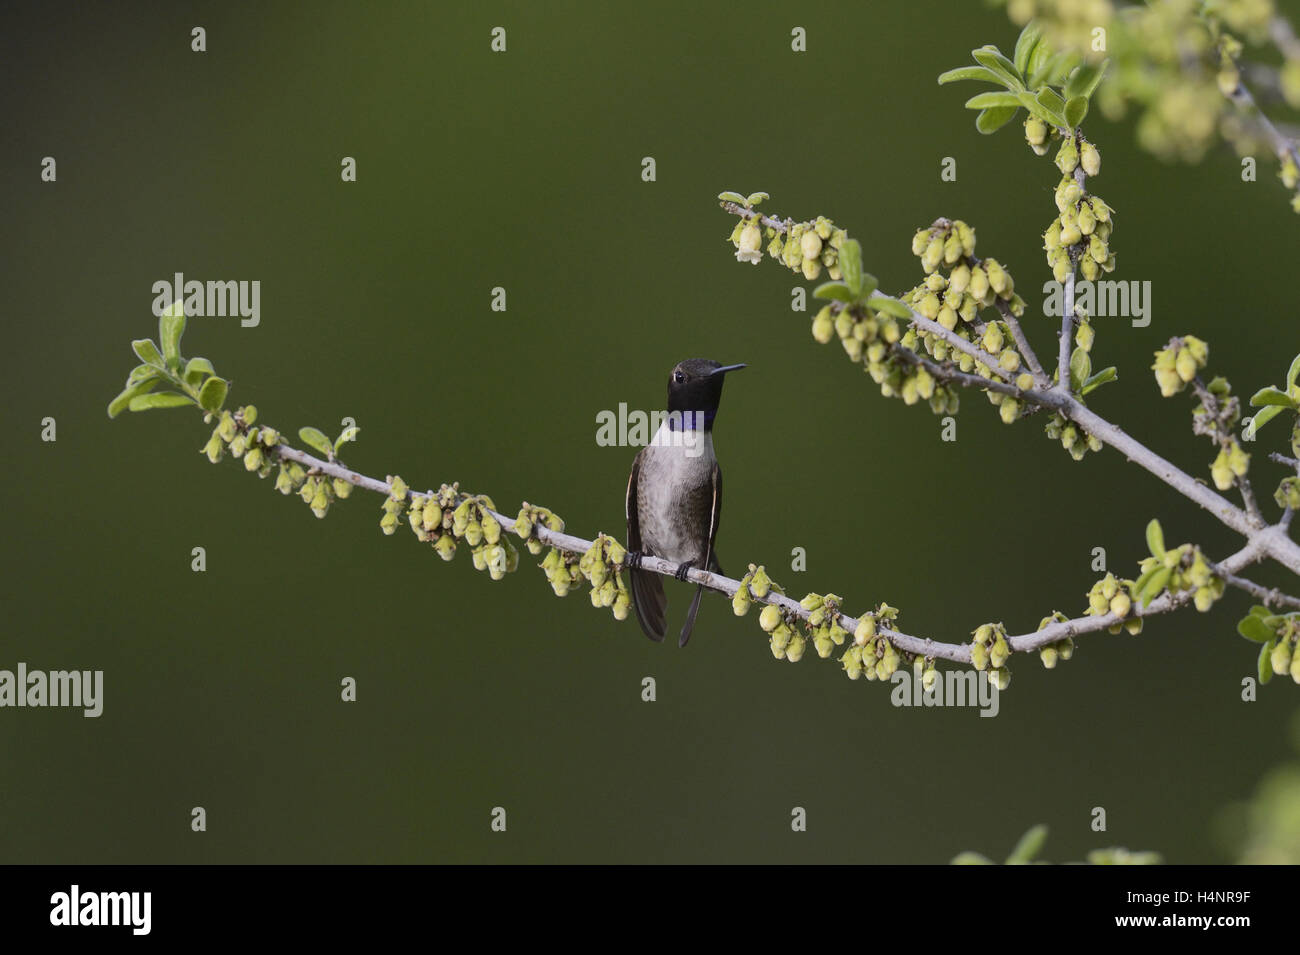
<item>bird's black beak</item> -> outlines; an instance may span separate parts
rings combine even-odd
[[[721,374],[731,371],[746,368],[746,363],[740,363],[738,364],[728,365],[717,368],[710,372],[710,376]]]

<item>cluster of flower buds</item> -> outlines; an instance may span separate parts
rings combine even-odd
[[[1074,641],[1070,636],[1041,647],[1039,652],[1040,660],[1045,668],[1054,669],[1059,661],[1068,661],[1072,657],[1074,649]],[[1053,614],[1041,620],[1038,629],[1040,631],[1052,624],[1069,620],[1065,614],[1058,611]]]
[[[809,281],[819,279],[823,268],[827,269],[829,278],[838,281],[842,276],[838,261],[838,251],[847,237],[847,232],[834,226],[831,220],[821,216],[811,221],[798,223],[787,221],[781,230],[763,224],[758,213],[740,219],[730,236],[738,259],[756,264],[761,260],[764,241],[769,255]]]
[[[1051,440],[1058,440],[1075,461],[1081,460],[1090,451],[1100,451],[1104,445],[1097,437],[1089,433],[1057,412],[1052,414],[1048,419],[1045,426],[1045,433]]]
[[[611,608],[615,619],[622,621],[626,619],[631,608],[631,599],[622,571],[628,553],[617,540],[602,533],[597,535],[591,546],[578,561],[577,569],[580,574],[588,579],[591,585],[590,595],[593,606],[600,608]]]
[[[919,258],[928,278],[902,297],[918,312],[968,341],[977,341],[988,352],[999,359],[1004,370],[1014,371],[1020,367],[1020,355],[1012,348],[1009,356],[1001,355],[1011,339],[1003,326],[989,336],[990,341],[981,341],[988,329],[978,319],[979,311],[1001,300],[1013,316],[1018,317],[1024,313],[1025,303],[1015,292],[1014,279],[995,258],[975,259],[975,231],[963,221],[940,219],[913,235],[912,250]],[[937,334],[921,333],[920,338],[932,356],[941,361],[952,357],[964,371],[991,377],[991,371],[963,352],[950,354],[950,344]]]
[[[1133,605],[1135,592],[1134,581],[1116,578],[1113,573],[1108,572],[1106,576],[1095,583],[1088,593],[1088,607],[1085,611],[1085,615],[1096,616],[1112,613],[1122,621],[1108,628],[1110,633],[1117,634],[1126,629],[1131,634],[1141,633],[1142,621],[1140,617],[1130,615]]]
[[[1207,612],[1225,591],[1225,582],[1214,574],[1201,551],[1189,543],[1166,550],[1162,557],[1152,556],[1144,558],[1140,563],[1141,574],[1131,587],[1134,598],[1144,606],[1166,589],[1173,594],[1192,592],[1194,605],[1199,612]]]
[[[882,394],[887,397],[901,397],[908,406],[920,400],[928,401],[935,413],[956,413],[959,399],[955,388],[939,383],[929,371],[913,361],[906,361],[893,354],[890,347],[906,338],[905,346],[914,351],[918,340],[914,332],[904,335],[900,321],[896,317],[858,305],[840,307],[839,303],[823,307],[813,319],[812,335],[820,343],[825,344],[838,336],[850,360],[863,363],[864,369],[881,388]]]
[[[524,540],[529,553],[535,556],[541,553],[545,546],[536,534],[538,528],[543,526],[552,531],[562,532],[564,528],[564,521],[547,508],[523,502],[513,528],[515,534]]]
[[[1077,168],[1081,168],[1086,176],[1093,177],[1099,175],[1101,161],[1099,153],[1095,146],[1079,135],[1071,131],[1062,136],[1062,142],[1054,161],[1064,176],[1073,176]]]
[[[762,601],[771,593],[784,594],[784,590],[769,578],[763,566],[759,565],[749,564],[748,569],[732,599],[733,612],[738,616],[745,616],[755,598]]]
[[[1230,489],[1235,483],[1237,479],[1245,476],[1249,470],[1250,456],[1241,446],[1236,438],[1229,438],[1211,464],[1211,475],[1216,488],[1222,491]]]
[[[1141,147],[1167,160],[1199,161],[1220,131],[1242,148],[1242,155],[1252,151],[1245,144],[1257,141],[1252,124],[1233,124],[1234,107],[1219,88],[1230,80],[1222,68],[1218,40],[1223,38],[1224,23],[1254,33],[1258,28],[1251,25],[1262,12],[1265,32],[1273,4],[1256,0],[1230,0],[1204,5],[1184,2],[1126,5],[1123,17],[1116,17],[1111,27],[1111,67],[1096,94],[1097,105],[1109,117],[1119,117],[1135,103],[1143,112],[1136,122],[1136,136]],[[1238,15],[1249,7],[1254,9],[1249,16]]]
[[[1282,479],[1274,494],[1274,498],[1279,507],[1300,510],[1300,477],[1292,476]]]
[[[400,522],[401,518],[408,508],[409,488],[405,481],[398,476],[390,475],[386,477],[390,487],[390,492],[382,504],[383,515],[380,522],[381,531],[387,536],[394,534]]]
[[[457,504],[451,515],[451,532],[457,539],[462,539],[473,549],[471,553],[474,568],[481,571],[485,569],[493,580],[501,580],[506,574],[518,569],[518,552],[509,538],[503,535],[502,525],[493,514],[497,508],[487,495],[469,495]]]
[[[1203,400],[1197,404],[1193,411],[1193,434],[1206,435],[1216,440],[1220,440],[1233,432],[1239,419],[1240,406],[1238,401],[1231,393],[1231,384],[1221,376],[1217,376],[1207,384],[1208,400]]]
[[[1298,685],[1300,682],[1300,615],[1289,614],[1265,618],[1265,623],[1273,623],[1276,634],[1275,641],[1269,655],[1269,662],[1273,673],[1277,675],[1289,675]]]
[[[760,613],[759,622],[762,629],[769,634],[769,644],[774,657],[779,660],[783,659],[792,662],[797,662],[802,658],[806,645],[806,640],[797,630],[795,620],[775,604],[767,604]]]
[[[1082,278],[1094,282],[1101,273],[1114,271],[1116,259],[1109,246],[1109,239],[1112,229],[1112,210],[1099,196],[1087,194],[1072,174],[1062,178],[1055,191],[1055,200],[1059,213],[1042,237],[1047,260],[1057,283],[1064,283],[1077,262]]]
[[[563,597],[583,580],[583,575],[578,565],[579,560],[577,556],[552,547],[539,566],[543,569],[556,595]]]
[[[841,663],[849,678],[855,680],[863,676],[870,681],[888,681],[905,660],[905,656],[898,651],[889,639],[880,633],[881,626],[890,627],[898,616],[898,609],[882,603],[875,609],[861,615],[854,633],[853,643],[841,657]],[[913,661],[923,659],[917,656]]]
[[[213,463],[221,461],[226,453],[243,460],[246,469],[265,479],[275,468],[276,455],[272,450],[279,445],[281,436],[276,429],[264,426],[258,427],[254,425],[258,415],[255,406],[249,405],[232,412],[227,410],[220,413],[216,427],[201,452]],[[289,468],[282,459],[275,487],[285,495],[307,484],[308,477],[303,468],[295,463]],[[328,499],[320,504],[321,512],[316,516],[322,516],[328,508]],[[313,496],[305,499],[310,503],[317,497],[313,481]],[[347,492],[335,496],[347,497]]]
[[[1031,113],[1024,122],[1024,130],[1026,141],[1035,154],[1039,156],[1045,155],[1049,148],[1049,141],[1060,136],[1058,128],[1049,125]]]
[[[971,647],[972,665],[979,671],[988,671],[988,679],[1000,690],[1006,689],[1009,685],[1011,675],[1006,663],[1012,651],[1006,638],[1006,629],[1002,623],[986,623],[973,630],[973,641]]]
[[[407,521],[417,539],[422,542],[431,543],[437,554],[444,560],[451,561],[456,553],[457,535],[452,531],[455,523],[454,513],[460,501],[458,485],[444,485],[436,492],[429,494],[412,494],[406,511]],[[388,503],[385,507],[385,520],[388,520]]]
[[[799,603],[809,614],[805,624],[815,650],[820,658],[824,659],[830,656],[835,646],[842,646],[849,634],[840,626],[841,610],[840,612],[841,598],[837,595],[831,594],[821,595],[810,592]]]
[[[1187,383],[1191,382],[1208,362],[1208,345],[1202,340],[1193,336],[1173,337],[1164,349],[1155,352],[1155,360],[1152,367],[1163,397],[1170,397],[1182,391]]]

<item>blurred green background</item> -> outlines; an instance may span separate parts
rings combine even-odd
[[[979,395],[964,395],[957,443],[943,443],[929,410],[886,400],[836,346],[818,346],[790,304],[791,273],[735,262],[716,192],[768,190],[773,213],[829,216],[862,239],[867,268],[895,293],[917,282],[911,234],[941,214],[968,220],[1036,308],[1056,170],[1026,149],[1015,126],[982,138],[961,104],[976,88],[938,87],[934,78],[986,41],[1010,48],[1017,32],[998,9],[933,1],[884,4],[502,4],[10,5],[3,11],[5,287],[5,562],[0,667],[104,669],[104,716],[49,709],[0,710],[0,860],[11,862],[823,861],[940,863],[965,848],[1001,857],[1032,822],[1053,827],[1045,856],[1064,861],[1106,844],[1159,850],[1173,862],[1228,860],[1215,820],[1288,753],[1283,726],[1300,698],[1289,681],[1270,684],[1253,705],[1239,700],[1255,651],[1233,631],[1248,598],[1156,621],[1139,637],[1089,637],[1056,672],[1021,658],[996,720],[968,710],[895,709],[881,684],[848,681],[833,661],[774,662],[756,623],[707,598],[691,646],[654,645],[577,594],[559,601],[529,561],[503,583],[377,528],[380,499],[360,492],[321,520],[229,461],[213,468],[198,452],[208,433],[195,413],[104,414],[134,361],[129,340],[156,335],[151,283],[171,276],[262,281],[261,326],[195,317],[183,345],[234,380],[231,400],[285,431],[354,417],[363,431],[348,463],[422,487],[457,480],[511,512],[522,499],[554,507],[576,534],[623,533],[623,493],[633,450],[594,444],[599,409],[659,407],[672,363],[695,355],[751,364],[729,383],[716,438],[728,488],[719,552],[731,572],[760,561],[791,591],[839,592],[853,612],[883,600],[901,608],[904,630],[954,642],[990,618],[1023,632],[1052,610],[1082,611],[1094,546],[1125,576],[1142,553],[1147,519],[1221,557],[1237,539],[1112,451],[1073,463],[1034,419],[1006,428]],[[1093,407],[1207,479],[1210,445],[1190,435],[1188,399],[1160,400],[1148,369],[1153,349],[1184,331],[1211,341],[1211,368],[1247,392],[1281,379],[1297,345],[1294,304],[1278,270],[1300,234],[1269,160],[1251,185],[1227,151],[1194,168],[1164,165],[1133,148],[1132,127],[1089,121],[1105,160],[1097,189],[1117,211],[1118,278],[1153,282],[1151,326],[1100,321],[1093,362],[1121,367]],[[1052,322],[1027,321],[1041,354],[1054,351]],[[670,583],[670,620],[680,620],[690,591]],[[489,52],[491,27],[507,28],[508,53]],[[357,157],[359,182],[340,182],[341,157]],[[1256,459],[1266,498],[1281,470]],[[489,831],[492,806],[508,809],[508,833]],[[791,806],[808,809],[808,832],[790,832]],[[358,680],[358,703],[338,701],[343,676]],[[58,159],[57,185],[38,180],[45,155]],[[208,572],[190,572],[191,547],[207,548]],[[808,53],[789,51],[794,25],[807,28]],[[192,806],[207,808],[208,832],[190,832]],[[207,53],[190,52],[192,26],[207,28]],[[957,158],[958,181],[940,182],[941,157]],[[1107,808],[1109,832],[1090,831],[1092,807]],[[44,416],[57,418],[57,443],[39,441]],[[488,309],[496,285],[508,289],[508,312]],[[642,156],[657,159],[657,182],[640,181]],[[794,546],[807,548],[807,573],[789,570]],[[658,680],[658,702],[640,702],[645,675]]]

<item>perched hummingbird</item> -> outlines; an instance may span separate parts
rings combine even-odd
[[[633,606],[643,631],[654,641],[664,640],[666,600],[660,575],[639,569],[641,556],[650,555],[680,564],[676,577],[684,582],[688,569],[695,568],[722,573],[713,547],[721,517],[722,477],[713,448],[712,432],[726,372],[744,368],[745,364],[724,365],[709,359],[687,359],[671,370],[668,386],[668,415],[650,443],[638,453],[633,463],[626,494],[630,583]],[[679,646],[684,646],[691,636],[703,588],[698,586],[679,637]]]

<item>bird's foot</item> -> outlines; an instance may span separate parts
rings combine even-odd
[[[690,569],[694,566],[693,562],[687,562],[679,565],[673,576],[678,580],[684,582],[687,580],[687,575]]]
[[[636,552],[630,551],[626,553],[625,562],[626,566],[632,569],[639,569],[644,555],[642,552]]]

